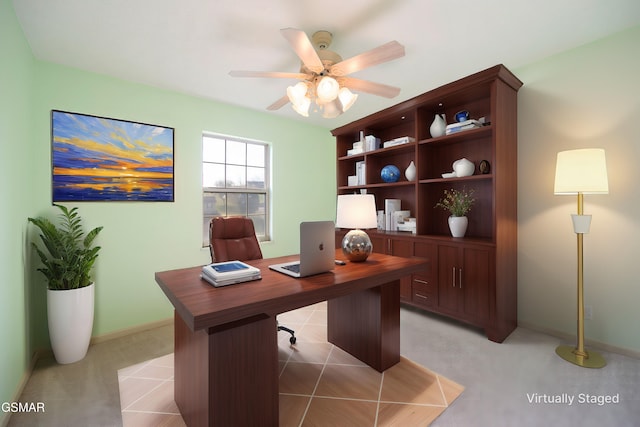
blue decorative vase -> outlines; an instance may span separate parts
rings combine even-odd
[[[400,176],[400,171],[396,166],[392,165],[388,165],[384,167],[383,167],[381,171],[381,177],[384,182],[389,183],[397,182],[399,180]]]

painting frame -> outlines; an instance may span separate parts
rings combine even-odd
[[[131,202],[175,202],[174,155],[175,129],[171,127],[54,109],[51,113],[51,146],[52,202],[99,202],[108,201]]]

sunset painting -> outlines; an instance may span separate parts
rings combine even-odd
[[[172,202],[174,198],[174,159],[173,155],[174,129],[166,127],[53,110],[52,115],[52,185],[54,202],[73,201],[165,201]]]

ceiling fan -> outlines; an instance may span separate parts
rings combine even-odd
[[[280,30],[302,62],[300,73],[251,71],[232,71],[228,74],[234,77],[259,77],[297,79],[302,80],[287,89],[287,94],[266,108],[270,110],[277,110],[291,101],[294,111],[308,118],[311,101],[315,102],[322,111],[323,117],[330,118],[336,117],[352,106],[357,97],[351,90],[392,98],[399,94],[400,88],[350,77],[348,75],[366,68],[399,58],[405,55],[404,47],[395,40],[345,60],[336,53],[327,49],[332,41],[332,34],[327,31],[318,31],[309,39],[305,32],[291,27]]]

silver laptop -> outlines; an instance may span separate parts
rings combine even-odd
[[[335,265],[335,226],[333,221],[316,221],[314,222],[302,222],[300,225],[300,259],[296,261],[272,265],[269,266],[270,269],[298,278],[312,275],[327,272],[333,269]]]

